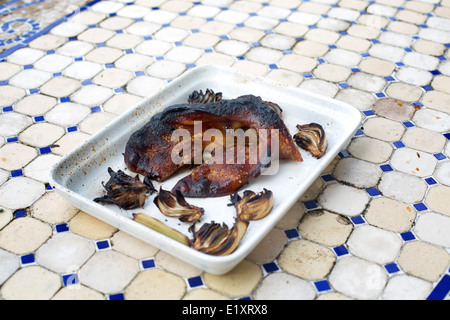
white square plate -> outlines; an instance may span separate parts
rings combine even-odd
[[[191,70],[158,91],[118,118],[58,162],[50,173],[51,186],[77,208],[174,256],[205,271],[215,274],[223,274],[229,271],[248,255],[276,224],[330,163],[347,145],[361,123],[361,114],[357,109],[342,102],[243,73],[233,69],[216,66],[203,66]],[[208,88],[223,93],[223,99],[235,98],[241,95],[252,94],[280,105],[283,110],[283,120],[293,136],[297,132],[296,124],[320,123],[326,131],[329,149],[319,161],[304,150],[300,150],[304,160],[301,164],[293,161],[280,161],[278,174],[261,176],[253,181],[242,190],[262,191],[264,187],[274,193],[274,206],[272,212],[263,220],[251,222],[248,229],[237,250],[228,256],[218,257],[205,254],[188,247],[131,220],[132,213],[141,212],[151,215],[192,238],[187,229],[191,224],[182,223],[177,219],[163,216],[153,202],[154,195],[148,198],[144,208],[128,211],[122,210],[115,206],[95,203],[93,199],[104,194],[102,183],[110,180],[107,170],[109,166],[115,171],[121,169],[132,176],[125,166],[123,156],[126,144],[131,134],[143,126],[156,113],[171,105],[186,102],[189,95],[195,90],[204,90]],[[230,227],[234,224],[235,209],[226,205],[230,202],[229,197],[207,199],[187,198],[188,203],[205,208],[205,214],[197,225],[213,221],[226,224]],[[161,185],[165,190],[170,190],[180,178],[188,173],[179,174],[160,184],[154,183],[157,191]]]

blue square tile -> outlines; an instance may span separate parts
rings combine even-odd
[[[388,172],[393,171],[393,168],[388,164],[384,164],[386,165],[381,165],[380,167],[383,172]]]
[[[9,84],[9,80],[4,80],[0,81],[0,86],[4,86]]]
[[[55,226],[55,230],[57,233],[69,231],[69,227],[67,223],[62,223],[64,224],[59,224]]]
[[[386,97],[385,93],[381,92],[375,94],[378,98],[382,98]]]
[[[425,181],[428,185],[432,185],[437,184],[437,181],[432,177],[428,177],[430,178],[426,178]]]
[[[324,182],[328,182],[333,181],[335,180],[333,176],[330,174],[325,174],[327,175],[322,175],[321,178],[322,178]]]
[[[66,274],[62,276],[63,284],[65,286],[77,284],[79,283],[78,277],[76,273],[72,274]]]
[[[263,266],[264,270],[268,273],[274,272],[279,270],[279,269],[278,265],[274,262],[270,262],[270,263],[263,264]]]
[[[303,203],[307,210],[315,209],[319,207],[317,203],[314,201],[307,201],[303,202]]]
[[[347,249],[344,245],[343,245],[333,248],[334,251],[337,256],[341,256],[345,255],[349,253]]]
[[[21,264],[23,265],[27,264],[31,264],[35,262],[35,259],[34,254],[25,254],[27,255],[22,255],[20,258]]]
[[[203,282],[201,276],[196,276],[198,277],[195,277],[187,279],[188,283],[191,288],[200,287],[198,286],[203,286]]]
[[[427,298],[427,300],[442,300],[446,298],[450,291],[450,275],[445,275],[439,282],[435,287]]]
[[[100,112],[102,111],[100,106],[94,106],[96,107],[91,107],[91,112],[93,113]]]
[[[68,133],[73,132],[79,131],[78,130],[77,126],[71,126],[73,127],[68,127],[67,130]]]
[[[20,209],[22,210],[16,210],[14,213],[14,218],[21,218],[26,216],[27,215],[26,210]]]
[[[340,82],[342,83],[338,83],[339,87],[343,89],[351,87],[345,82]]]
[[[445,160],[446,158],[446,156],[442,153],[437,153],[433,155],[435,156],[435,158],[440,161],[441,160]]]
[[[5,112],[3,113],[7,112],[11,112],[13,111],[13,107],[11,106],[6,106],[8,107],[4,107],[2,108],[2,112]]]
[[[124,294],[123,293],[119,293],[117,294],[112,294],[108,296],[109,300],[114,301],[118,301],[125,300]]]
[[[96,242],[96,246],[98,250],[103,250],[108,249],[110,248],[110,244],[108,240],[101,240]]]
[[[401,141],[395,141],[397,142],[393,142],[393,145],[397,148],[401,148],[405,147],[405,144]]]
[[[377,188],[370,188],[366,189],[366,191],[369,195],[373,197],[373,196],[377,196],[381,195],[381,194]]]
[[[23,176],[23,171],[19,169],[20,170],[15,170],[11,171],[11,177],[19,177]]]
[[[288,229],[290,230],[285,230],[285,232],[286,236],[290,239],[298,238],[299,236],[299,234],[297,230],[295,229]]]
[[[314,284],[318,292],[322,292],[331,290],[331,287],[327,280],[320,280],[322,281],[318,281],[314,282]]]
[[[413,123],[410,121],[405,121],[407,122],[403,122],[403,124],[406,128],[410,128],[415,126],[414,123]]]
[[[441,74],[439,70],[433,70],[429,72],[434,76],[440,75]]]
[[[186,67],[189,68],[195,68],[196,66],[196,64],[194,63],[190,63],[186,64]]]
[[[51,147],[42,147],[44,148],[39,148],[39,151],[41,155],[48,154],[52,152]]]
[[[341,150],[343,151],[339,152],[338,156],[342,159],[350,157],[350,155],[347,150]]]
[[[443,134],[446,139],[450,140],[450,133],[445,133]]]
[[[361,216],[356,216],[354,217],[349,218],[351,219],[351,220],[355,225],[364,224],[365,222],[364,218]]]
[[[154,268],[156,265],[154,259],[149,259],[141,261],[142,268],[145,269]]]
[[[70,97],[63,97],[59,99],[60,103],[64,103],[72,101],[70,99]]]
[[[279,65],[274,64],[270,64],[269,67],[271,70],[276,69],[280,68],[277,66]]]
[[[45,121],[45,120],[44,116],[37,116],[35,117],[34,118],[34,122],[41,122]]]
[[[360,129],[359,129],[355,132],[354,136],[356,137],[364,135],[364,132]]]
[[[401,232],[401,236],[404,241],[408,241],[415,240],[416,238],[412,232],[410,231],[402,233]]]
[[[7,138],[6,142],[9,143],[19,142],[18,141],[18,137],[9,137],[11,138]]]
[[[395,273],[400,271],[400,270],[397,264],[395,263],[392,263],[388,264],[384,266],[386,270],[389,274]]]
[[[413,205],[416,210],[420,212],[421,211],[427,210],[428,209],[426,205],[423,203],[417,203]]]
[[[367,117],[371,116],[375,116],[375,113],[371,110],[365,110],[367,111],[363,111],[363,114]]]
[[[316,61],[319,63],[325,63],[325,59],[321,58],[317,58]]]

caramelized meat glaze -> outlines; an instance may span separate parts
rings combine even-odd
[[[211,92],[212,99],[190,99],[189,103],[173,105],[153,116],[150,121],[139,130],[132,134],[127,144],[124,156],[126,164],[130,170],[160,182],[164,181],[170,177],[182,167],[192,165],[192,161],[197,155],[192,152],[189,162],[176,163],[171,159],[172,149],[181,142],[170,140],[175,129],[187,129],[194,137],[194,122],[201,121],[203,133],[211,127],[223,131],[232,128],[255,129],[257,133],[261,129],[269,130],[267,149],[263,153],[269,152],[272,144],[270,140],[270,129],[277,129],[279,133],[279,159],[290,159],[299,162],[303,161],[301,155],[281,117],[281,110],[275,103],[263,101],[259,96],[247,95],[227,100]],[[172,192],[180,191],[183,196],[192,197],[218,197],[230,195],[249,182],[250,177],[258,177],[263,167],[261,150],[257,161],[249,161],[249,151],[245,150],[245,163],[235,161],[229,165],[225,159],[222,163],[206,161],[195,167],[191,173],[176,184]],[[211,141],[202,143],[202,149],[209,145]]]

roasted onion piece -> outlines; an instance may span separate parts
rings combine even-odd
[[[316,123],[312,123],[305,125],[297,125],[298,133],[294,135],[294,140],[299,147],[308,151],[315,157],[319,159],[323,156],[326,150],[328,145],[325,132],[322,126]]]
[[[236,218],[235,223],[230,231],[226,224],[221,225],[214,222],[203,224],[201,228],[197,231],[195,231],[195,224],[189,229],[193,234],[193,239],[190,246],[194,249],[207,254],[217,256],[223,256],[228,255],[235,251],[239,245],[247,230],[249,222]]]
[[[204,94],[201,89],[200,92],[196,91],[196,90],[189,96],[188,101],[189,104],[197,103],[201,103],[206,104],[210,102],[216,102],[222,100],[222,93],[214,93],[214,91],[210,89],[207,89],[205,94]]]
[[[199,207],[194,206],[189,204],[178,189],[174,194],[161,188],[160,189],[159,194],[153,201],[163,214],[170,217],[177,217],[180,221],[185,222],[196,222],[202,217],[204,213],[204,209]]]
[[[110,180],[105,184],[103,185],[107,192],[105,196],[96,198],[93,200],[98,203],[109,204],[113,204],[118,206],[123,209],[128,210],[139,208],[144,206],[147,195],[153,193],[155,190],[152,183],[149,179],[145,178],[143,183],[139,180],[139,176],[134,177],[134,178],[126,174],[121,170],[115,171],[108,167],[108,172],[110,176]]]
[[[244,190],[243,197],[239,196],[237,192],[231,196],[231,204],[235,206],[238,217],[243,220],[248,221],[253,221],[262,219],[268,215],[271,211],[273,207],[273,194],[270,190],[264,189],[264,191],[258,194],[250,190]]]

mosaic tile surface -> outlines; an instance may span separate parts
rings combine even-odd
[[[309,299],[450,299],[450,1],[446,0],[311,0],[307,1],[293,0],[117,0],[85,2],[11,0],[0,3],[0,280],[0,299]],[[192,68],[206,64],[225,65],[347,102],[361,111],[365,121],[350,143],[254,251],[230,273],[220,276],[205,273],[75,208],[55,193],[48,184],[48,171],[55,162],[105,125],[168,82]]]

